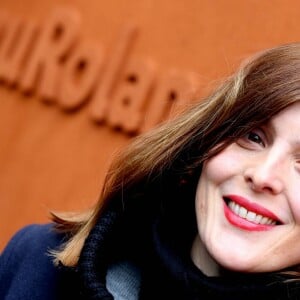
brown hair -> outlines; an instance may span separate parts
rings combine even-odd
[[[168,122],[145,134],[137,137],[116,159],[111,166],[105,180],[102,192],[98,202],[92,210],[76,215],[53,215],[53,219],[57,224],[58,228],[70,234],[70,238],[61,250],[53,254],[56,262],[60,261],[64,264],[69,266],[76,265],[84,242],[90,231],[101,216],[103,209],[114,199],[126,202],[126,193],[130,193],[142,184],[147,184],[153,187],[172,173],[181,176],[192,174],[200,174],[203,161],[217,153],[227,145],[245,134],[251,129],[261,125],[284,108],[293,103],[300,100],[300,43],[294,43],[280,46],[261,52],[242,64],[238,71],[227,79],[209,96],[205,99],[195,102],[192,107],[173,120]],[[165,184],[175,185],[177,180],[167,180]]]

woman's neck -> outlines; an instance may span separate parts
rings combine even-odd
[[[199,236],[200,235],[197,235],[193,243],[191,251],[191,258],[194,263],[205,275],[210,276],[220,276],[220,267],[210,254],[208,252],[206,248],[202,242]]]

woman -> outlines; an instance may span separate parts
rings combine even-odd
[[[29,226],[18,232],[8,245],[1,256],[0,277],[0,299],[11,299],[254,299],[300,299],[300,114],[300,43],[279,46],[260,53],[241,67],[238,72],[229,78],[211,95],[177,118],[136,139],[114,162],[108,174],[98,204],[90,211],[76,215],[63,216],[53,215],[54,224]]]

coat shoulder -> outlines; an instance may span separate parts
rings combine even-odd
[[[52,258],[50,254],[50,250],[58,249],[64,241],[64,236],[56,232],[52,223],[47,224],[32,224],[20,229],[11,239],[1,254],[0,259],[0,299],[55,299],[50,296],[54,293],[59,271],[57,267],[54,266]]]

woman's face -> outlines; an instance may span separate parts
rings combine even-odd
[[[204,163],[196,194],[196,211],[199,234],[195,241],[192,251],[192,260],[202,269],[200,257],[207,251],[214,262],[228,269],[245,272],[264,272],[277,270],[300,263],[300,102],[290,106],[271,119],[267,124],[250,132],[215,156]]]

